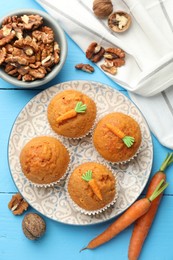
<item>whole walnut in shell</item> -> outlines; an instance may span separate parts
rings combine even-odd
[[[22,222],[22,228],[25,235],[28,239],[33,240],[40,239],[38,238],[42,237],[46,230],[46,224],[42,217],[35,213],[28,213],[30,214],[26,214]]]
[[[111,1],[112,0],[94,0],[93,3],[93,11],[95,15],[99,18],[105,18],[111,14],[113,10],[113,5]]]

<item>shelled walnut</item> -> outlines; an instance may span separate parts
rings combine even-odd
[[[6,48],[2,47],[2,49],[0,49],[0,64],[1,64],[5,61],[6,53],[7,53]]]
[[[8,25],[3,26],[0,30],[0,47],[3,46],[8,43],[15,38],[15,31],[13,30],[11,25],[10,24]]]
[[[86,51],[86,56],[87,58],[95,63],[96,63],[102,59],[105,52],[104,48],[96,43],[97,42],[92,42],[88,47]]]
[[[85,72],[92,73],[94,72],[94,69],[91,65],[87,64],[79,63],[81,64],[76,64],[75,67],[76,69],[81,70]]]
[[[14,215],[20,215],[25,211],[27,210],[29,205],[23,198],[20,193],[18,193],[14,195],[13,194],[12,198],[8,204],[8,208],[11,210]]]
[[[105,63],[100,65],[100,66],[104,71],[109,73],[110,74],[115,75],[117,72],[117,66],[116,68],[113,64],[112,66],[106,62]]]
[[[54,65],[59,63],[60,59],[60,49],[59,45],[55,40],[54,32],[50,27],[43,24],[43,18],[39,15],[35,14],[27,15],[25,14],[21,16],[13,16],[5,18],[2,23],[2,27],[0,30],[0,63],[1,67],[5,70],[5,72],[12,76],[17,77],[17,79],[25,81],[32,81],[38,79],[44,78],[52,69]]]
[[[105,71],[113,75],[115,75],[117,72],[117,67],[120,67],[124,65],[125,63],[125,53],[122,49],[118,48],[107,48],[106,50],[105,48],[104,60],[104,64],[101,65],[101,68]]]
[[[118,72],[117,68],[123,66],[125,63],[125,52],[122,50],[123,49],[110,47],[105,49],[101,46],[96,43],[97,42],[92,42],[88,47],[86,51],[86,57],[92,61],[96,63],[100,61],[104,58],[104,63],[100,65],[101,69],[113,75],[114,75]],[[87,64],[81,64],[83,63],[75,65],[77,69],[80,69],[88,72],[90,71],[87,71]]]

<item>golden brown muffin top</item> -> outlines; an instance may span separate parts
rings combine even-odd
[[[55,138],[46,136],[42,136],[40,137],[36,137],[32,139],[25,145],[21,151],[20,156],[20,162],[22,170],[24,174],[31,182],[39,184],[48,184],[59,180],[63,176],[67,169],[69,162],[69,154],[67,150],[61,142]]]
[[[53,130],[57,133],[64,136],[72,138],[77,138],[87,134],[93,125],[96,117],[96,106],[94,101],[86,95],[79,91],[73,90],[65,90],[58,94],[53,97],[48,106],[47,114],[48,118],[48,120]],[[73,117],[66,120],[62,122],[58,123],[57,119],[69,111],[75,109],[76,105],[78,102],[82,102],[82,104],[86,105],[86,111],[83,113],[78,113]]]
[[[120,162],[125,161],[133,157],[137,151],[141,143],[141,131],[138,123],[131,117],[125,114],[117,112],[114,112],[107,115],[100,120],[97,125],[94,131],[93,135],[93,139],[94,145],[96,149],[102,156],[104,158],[109,161],[114,162]],[[121,138],[117,135],[112,132],[108,127],[108,125],[110,125],[117,128],[125,134],[125,136],[130,136],[134,138],[134,142],[132,146],[131,147],[127,147]]]
[[[68,184],[68,191],[71,198],[78,206],[88,211],[92,211],[97,210],[102,208],[111,202],[112,202],[115,196],[116,191],[115,189],[115,185],[116,181],[114,176],[110,170],[105,166],[99,163],[93,162],[89,162],[82,164],[75,169],[71,175]],[[102,196],[102,200],[99,199],[87,181],[83,180],[82,176],[89,170],[92,171],[92,177],[96,183],[100,191]]]

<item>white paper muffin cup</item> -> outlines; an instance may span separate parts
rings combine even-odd
[[[141,141],[140,145],[134,155],[128,159],[123,161],[117,161],[119,162],[115,161],[116,162],[110,161],[106,159],[100,154],[95,146],[93,139],[93,134],[92,137],[92,144],[96,153],[101,156],[102,159],[106,162],[112,165],[112,166],[117,165],[125,164],[130,162],[132,160],[137,157],[137,156],[140,152],[142,150],[143,144],[143,135],[140,125],[136,119],[130,115],[126,114],[122,112],[119,112],[126,115],[134,119],[138,124],[140,128],[141,134]],[[107,115],[111,113],[115,113],[120,111],[113,111],[111,112],[107,114],[106,114],[99,119],[98,122]],[[93,131],[94,133],[94,128]],[[96,125],[95,126],[96,128]]]
[[[68,191],[68,185],[70,178],[70,177],[73,172],[78,166],[82,165],[82,163],[81,163],[77,165],[71,169],[71,173],[69,173],[68,178],[67,176],[65,187],[66,191],[67,199],[75,210],[78,211],[83,214],[88,215],[94,215],[99,214],[107,210],[107,209],[115,204],[118,197],[117,184],[117,176],[115,172],[109,165],[102,161],[103,162],[95,161],[85,161],[85,163],[89,162],[102,164],[103,165],[112,173],[115,179],[115,195],[112,201],[103,207],[97,210],[91,210],[93,211],[86,210],[77,205],[73,200],[70,195]]]

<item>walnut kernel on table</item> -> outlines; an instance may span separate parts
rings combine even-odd
[[[118,72],[117,68],[123,66],[125,63],[125,52],[121,49],[116,47],[116,48],[111,47],[107,48],[106,49],[99,45],[95,42],[92,42],[88,47],[86,51],[86,56],[87,58],[95,63],[96,63],[104,59],[104,63],[100,65],[101,69],[108,73],[112,75],[114,75]],[[85,70],[84,65],[85,64],[78,64],[78,69],[81,69]]]
[[[109,48],[105,49],[104,59],[104,63],[101,66],[102,69],[107,72],[113,75],[115,75],[117,72],[117,68],[123,66],[125,63],[125,53],[122,49],[118,48]]]
[[[16,193],[16,194],[12,196],[12,198],[8,204],[8,208],[11,210],[14,215],[20,215],[25,211],[27,210],[29,205],[23,198],[20,193]]]
[[[55,36],[53,31],[50,27],[43,25],[43,17],[36,15],[13,16],[5,18],[2,24],[2,28],[0,30],[0,64],[6,73],[17,78],[19,80],[27,81],[31,81],[44,78],[52,69],[54,65],[59,63],[60,59],[60,49],[59,45],[55,40]]]
[[[102,59],[105,52],[104,48],[97,43],[96,42],[92,42],[88,47],[86,51],[86,57],[93,62],[96,63]]]
[[[76,69],[81,70],[85,72],[92,73],[94,72],[94,69],[91,65],[87,64],[79,63],[81,64],[76,64],[75,67]]]

